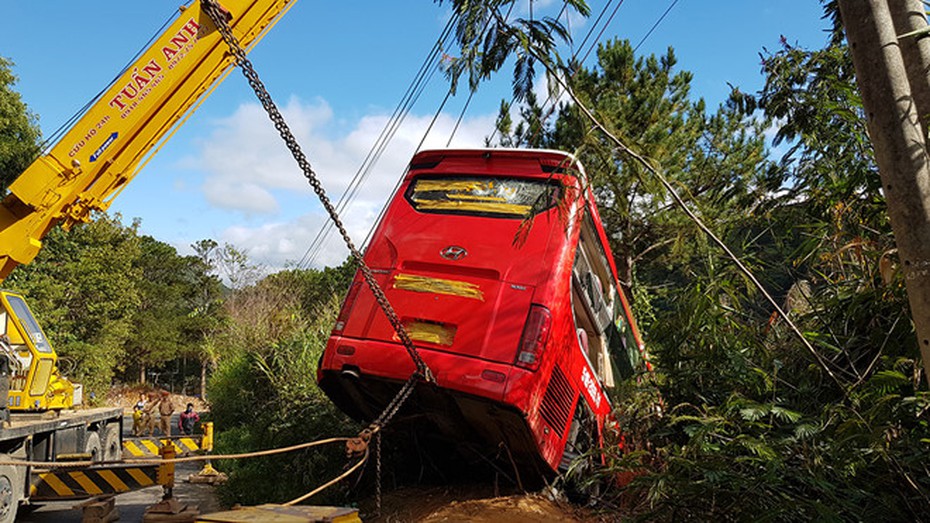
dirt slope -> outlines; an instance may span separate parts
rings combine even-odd
[[[157,394],[161,390],[148,387],[138,387],[119,386],[114,387],[109,390],[105,399],[105,405],[112,407],[122,407],[125,413],[131,413],[133,405],[139,400],[140,393],[151,394]],[[175,412],[181,412],[187,403],[193,403],[196,411],[201,413],[207,411],[207,405],[197,397],[177,394],[171,394],[170,396],[175,407]]]
[[[388,523],[412,522],[433,523],[496,523],[500,522],[513,523],[575,522],[600,521],[600,519],[582,509],[565,502],[554,501],[541,494],[494,496],[490,489],[479,487],[446,487],[424,488],[404,487],[384,494],[380,516],[374,516],[375,508],[371,499],[360,508],[364,521]]]

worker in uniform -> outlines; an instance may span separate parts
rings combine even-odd
[[[165,436],[171,436],[171,426],[170,419],[174,411],[174,406],[167,391],[162,391],[162,395],[158,403],[159,421],[159,427]]]
[[[146,433],[149,437],[154,436],[155,425],[154,418],[154,412],[158,402],[156,397],[152,394],[150,394],[147,401],[144,406],[141,413],[141,422],[140,435],[145,435]]]

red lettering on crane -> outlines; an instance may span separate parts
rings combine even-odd
[[[162,67],[153,59],[143,66],[141,72],[136,68],[133,69],[129,82],[109,101],[109,105],[119,110],[123,110],[128,102],[126,99],[130,100],[134,98],[162,71]]]
[[[188,37],[195,37],[201,26],[191,17],[185,24],[169,41],[170,45],[166,45],[162,47],[162,52],[166,60],[170,60],[190,41]]]
[[[155,60],[151,60],[148,64],[143,67],[143,72],[149,75],[150,78],[155,78],[156,74],[161,72],[162,68]]]

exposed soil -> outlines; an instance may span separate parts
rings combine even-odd
[[[137,386],[115,386],[109,390],[105,399],[106,406],[113,407],[119,407],[123,409],[124,413],[131,413],[133,405],[139,400],[140,394],[158,394],[162,390],[149,387],[135,385]],[[188,403],[192,403],[197,412],[202,413],[208,410],[208,406],[201,399],[197,397],[178,394],[170,394],[172,402],[175,406],[175,412],[181,412]]]
[[[500,496],[494,496],[487,487],[435,487],[429,488],[403,487],[384,494],[380,516],[376,514],[373,499],[365,500],[360,508],[362,519],[367,522],[397,523],[406,522],[439,523],[473,522],[478,523],[495,523],[499,522],[516,523],[575,522],[603,521],[600,517],[582,508],[574,506],[567,502],[553,499],[541,493]]]

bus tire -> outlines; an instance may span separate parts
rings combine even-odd
[[[561,466],[563,491],[570,502],[580,505],[587,505],[593,503],[601,494],[601,481],[597,474],[598,461],[597,444],[597,425],[593,417],[579,400],[572,422],[569,436],[569,440],[566,444]]]
[[[118,461],[122,459],[122,450],[120,432],[120,428],[118,423],[109,423],[103,431],[103,438],[102,445],[103,453],[102,457],[103,461]]]
[[[23,488],[20,479],[21,472],[16,467],[5,465],[0,467],[0,523],[13,523],[16,517],[19,504]]]
[[[85,438],[84,453],[89,454],[91,461],[100,461],[102,458],[100,435],[95,431],[87,431],[85,434]]]

